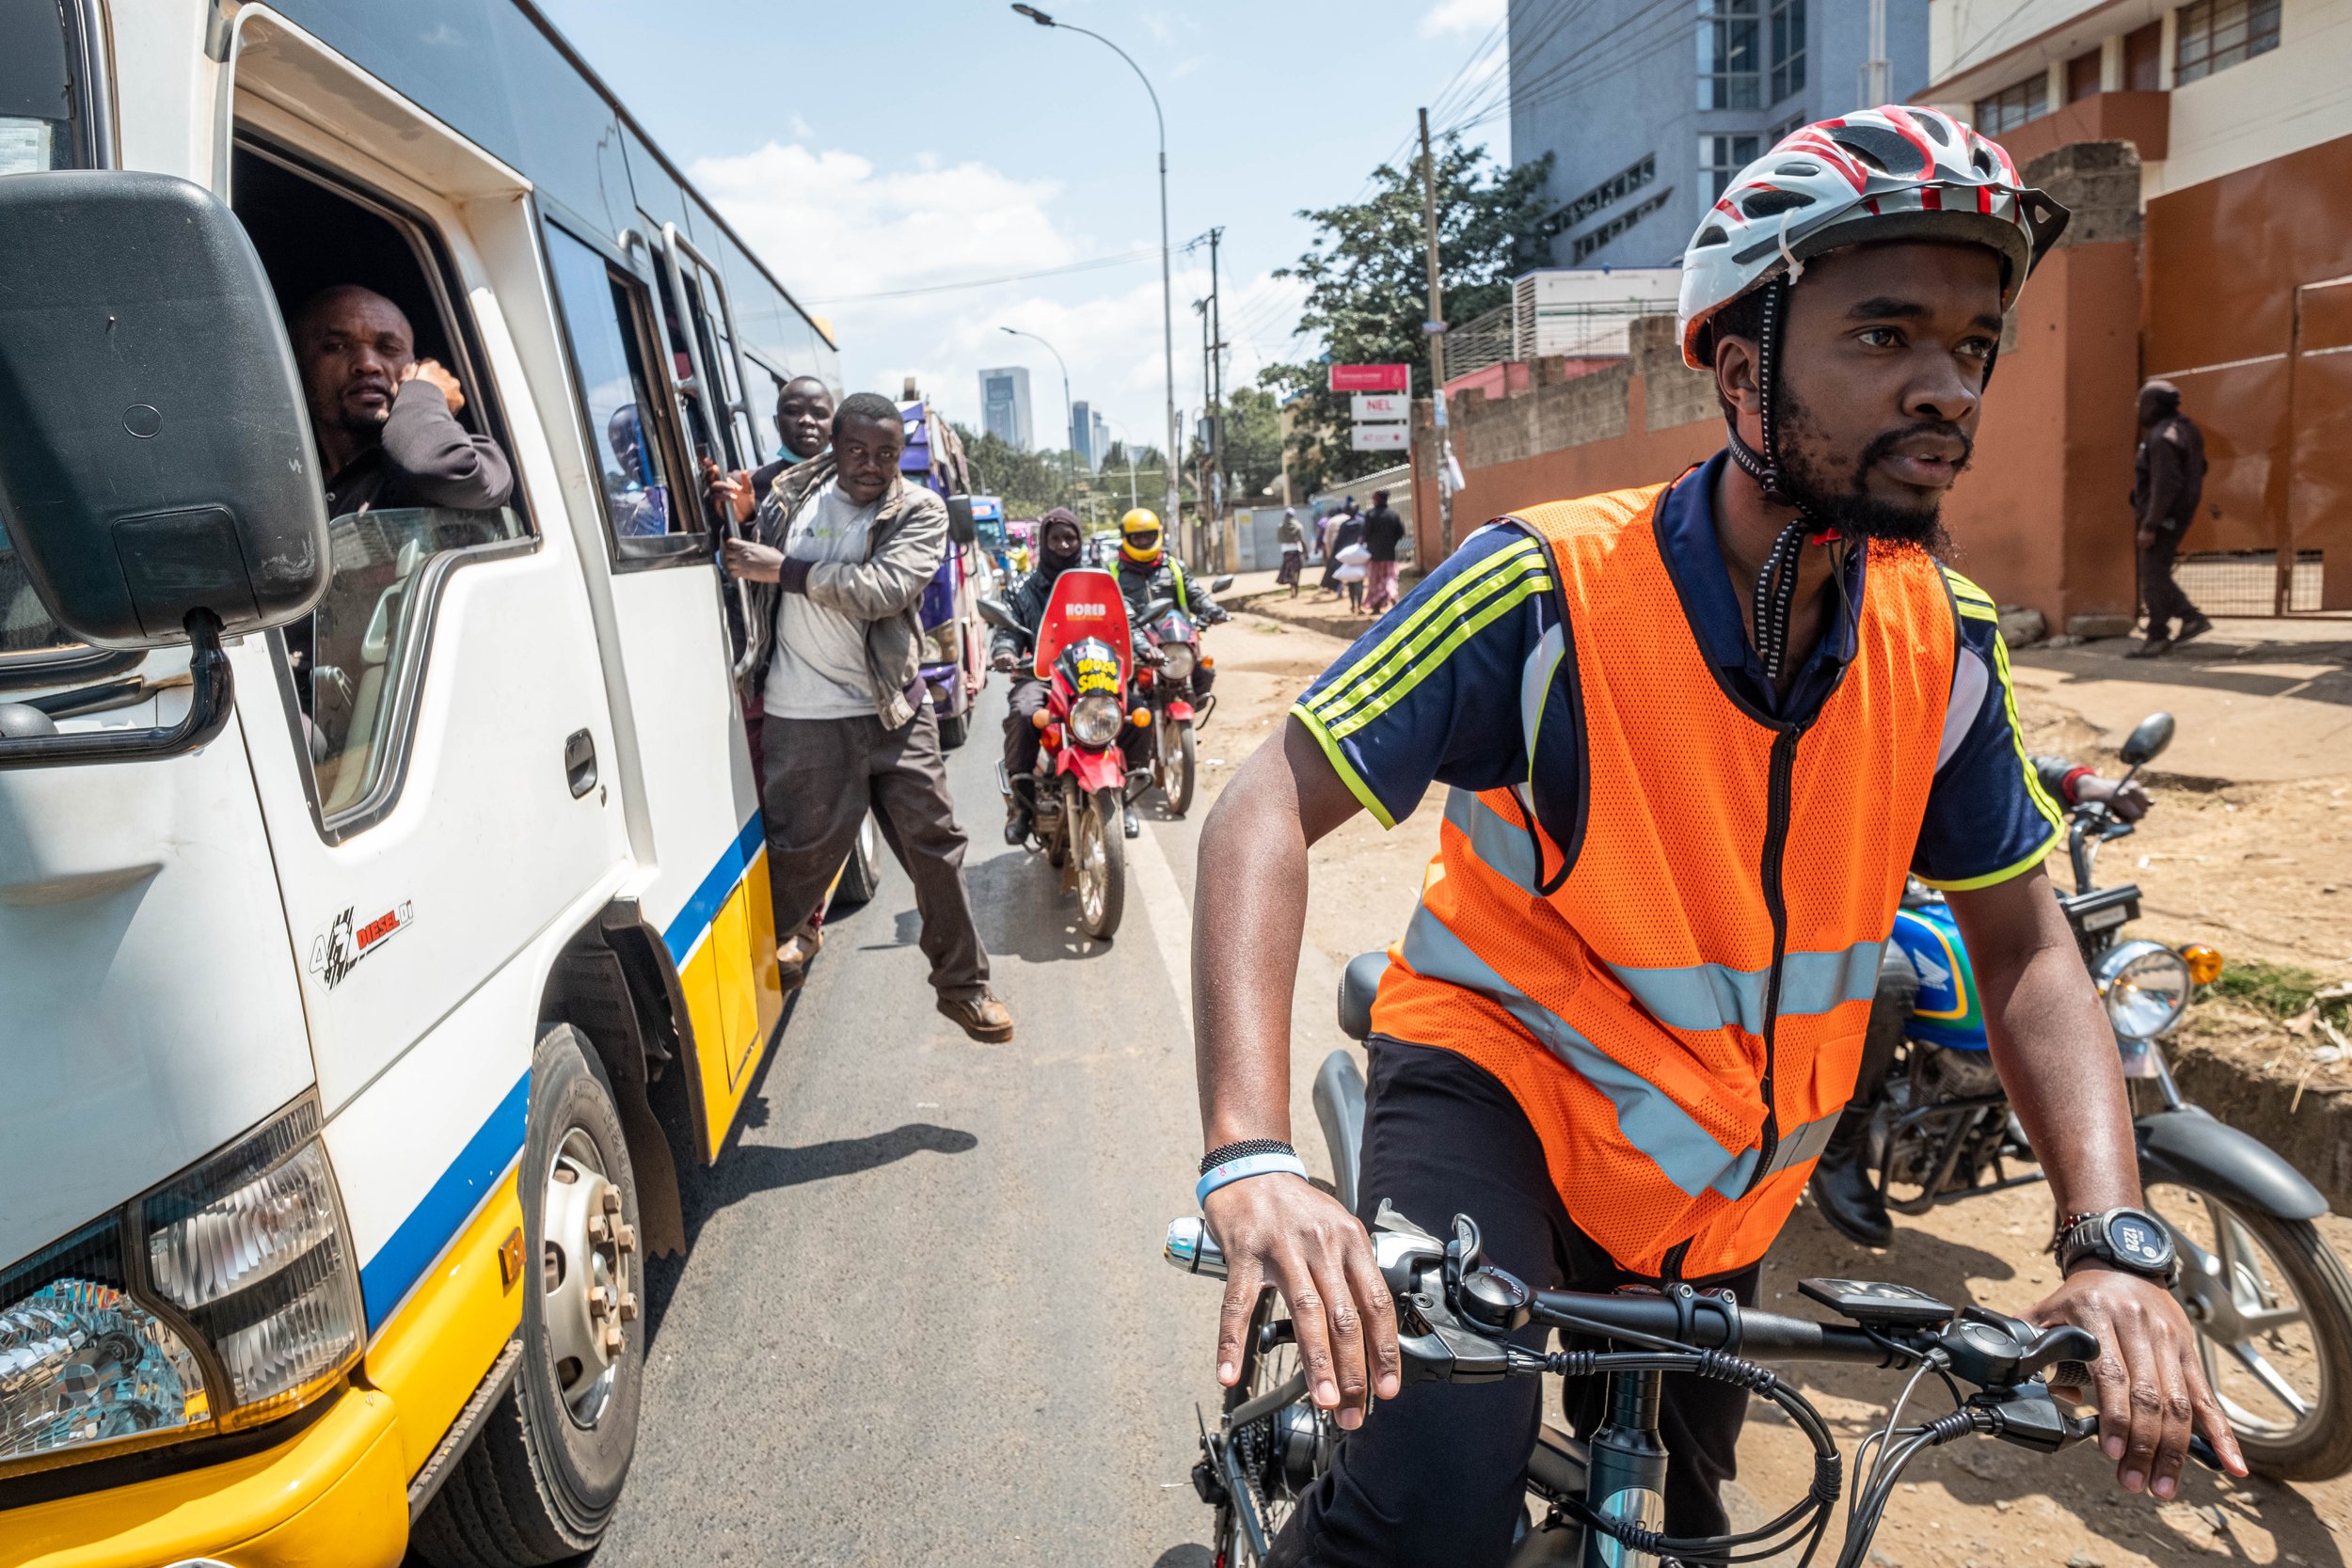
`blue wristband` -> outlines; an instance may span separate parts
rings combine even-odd
[[[1285,1173],[1305,1179],[1308,1173],[1303,1162],[1294,1153],[1260,1153],[1243,1156],[1219,1164],[1200,1177],[1196,1188],[1196,1202],[1204,1202],[1207,1196],[1221,1187],[1249,1178],[1267,1174]]]

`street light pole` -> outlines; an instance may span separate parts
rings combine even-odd
[[[1067,369],[1062,357],[1050,342],[1035,333],[1004,326],[1000,330],[1009,335],[1030,339],[1048,348],[1060,368],[1065,397],[1065,504],[1074,499],[1074,451],[1067,442],[1075,425]]]
[[[1072,31],[1104,43],[1131,67],[1152,100],[1158,135],[1158,162],[1163,271],[1163,310],[1167,445],[1165,522],[1172,528],[1180,515],[1176,469],[1177,436],[1172,318],[1172,269],[1168,200],[1168,164],[1164,116],[1154,88],[1133,58],[1108,39],[1082,27],[1057,22],[1054,17],[1027,4],[1014,4],[1011,8],[1040,25]]]

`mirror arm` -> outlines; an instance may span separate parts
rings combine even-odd
[[[183,754],[206,745],[219,734],[233,710],[233,676],[220,639],[221,622],[212,611],[199,609],[190,612],[184,625],[191,643],[191,700],[188,711],[176,725],[138,730],[100,730],[0,738],[0,768],[49,767],[159,760]]]

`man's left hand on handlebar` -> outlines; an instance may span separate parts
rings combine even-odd
[[[2096,1335],[2102,1348],[2101,1359],[2090,1369],[2095,1386],[2085,1393],[2099,1410],[2101,1449],[2118,1466],[2119,1481],[2127,1492],[2152,1491],[2160,1499],[2174,1496],[2193,1429],[2207,1437],[2233,1477],[2247,1474],[2245,1461],[2199,1361],[2195,1331],[2172,1295],[2156,1281],[2086,1262],[2024,1316],[2038,1324],[2074,1323]]]
[[[2092,775],[2080,778],[2074,786],[2075,800],[2084,803],[2104,803],[2121,821],[2135,824],[2145,816],[2151,802],[2145,787],[2137,780],[2120,782]]]

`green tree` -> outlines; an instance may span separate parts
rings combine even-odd
[[[1418,159],[1398,166],[1384,164],[1373,173],[1373,194],[1363,201],[1298,213],[1319,230],[1312,247],[1277,276],[1297,277],[1309,285],[1300,331],[1321,337],[1326,360],[1345,363],[1407,363],[1415,397],[1430,395],[1425,335],[1426,286],[1422,188]],[[1541,194],[1550,156],[1506,170],[1494,164],[1483,147],[1466,147],[1452,134],[1435,146],[1436,209],[1446,317],[1463,323],[1507,302],[1521,238],[1541,217]],[[1293,471],[1309,492],[1393,465],[1395,454],[1348,451],[1349,395],[1328,391],[1327,364],[1319,361],[1268,367],[1260,383],[1294,403]]]
[[[958,423],[953,427],[963,444],[976,492],[1000,497],[1009,518],[1034,517],[1060,502],[1066,489],[1065,473],[1051,454],[1020,451],[991,433],[978,434]]]

